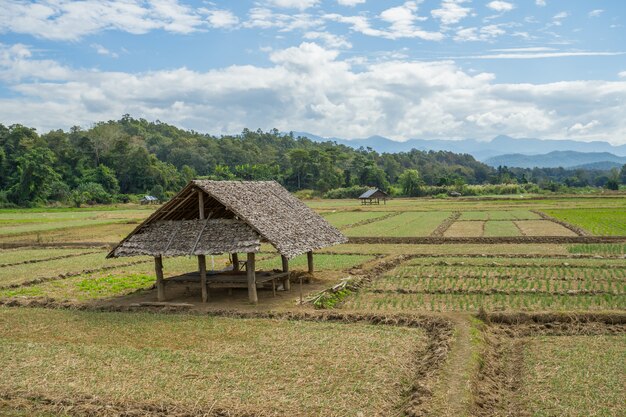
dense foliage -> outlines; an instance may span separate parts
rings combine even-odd
[[[321,143],[272,130],[268,132],[244,130],[240,135],[218,137],[180,129],[158,121],[151,122],[126,115],[119,120],[98,123],[87,131],[75,126],[68,131],[58,130],[39,135],[34,129],[19,125],[0,126],[0,204],[25,206],[57,201],[80,205],[86,203],[104,203],[127,200],[138,194],[148,193],[164,199],[183,186],[189,179],[202,176],[216,179],[277,180],[291,190],[310,195],[326,195],[330,197],[354,197],[366,187],[377,187],[401,195],[413,196],[445,192],[451,188],[460,189],[467,184],[521,184],[515,190],[528,191],[524,183],[543,181],[548,187],[568,182],[573,173],[526,170],[494,169],[477,161],[471,155],[440,151],[412,151],[393,154],[380,154],[370,149],[355,149],[332,142]],[[604,173],[599,185],[612,185],[610,175]],[[584,185],[598,185],[597,174]],[[576,172],[578,180],[583,175]]]

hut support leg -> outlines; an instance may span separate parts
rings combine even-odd
[[[314,270],[313,255],[313,251],[308,251],[310,252],[307,252],[308,273],[311,274],[313,274]]]
[[[232,258],[233,271],[238,271],[239,269],[239,265],[238,254],[236,253],[231,254]]]
[[[256,287],[255,266],[255,253],[247,253],[247,273],[248,289],[249,301],[254,304],[258,303],[257,291]]]
[[[201,287],[202,295],[202,303],[206,303],[208,299],[207,277],[206,270],[206,259],[205,255],[198,255],[198,260],[200,276]]]
[[[289,272],[289,264],[288,259],[284,256],[281,255],[282,265],[282,271],[285,272]],[[286,291],[290,291],[290,282],[289,273],[283,280],[283,289]]]
[[[165,292],[164,283],[163,270],[162,257],[159,255],[154,258],[155,260],[156,283],[157,291],[157,297],[158,301],[165,301]]]

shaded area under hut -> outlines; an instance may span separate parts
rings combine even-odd
[[[362,205],[379,205],[382,199],[385,205],[388,198],[389,200],[389,195],[382,190],[375,188],[377,189],[371,189],[363,193],[359,198]]]
[[[106,257],[143,256],[154,256],[155,264],[157,295],[159,301],[165,300],[166,284],[172,282],[196,282],[200,284],[203,302],[207,302],[211,288],[247,288],[250,302],[258,303],[257,288],[271,287],[274,292],[279,288],[289,291],[289,259],[307,252],[308,273],[313,273],[313,250],[346,242],[347,238],[340,232],[275,181],[226,181],[192,180],[177,195],[155,212],[114,248]],[[198,256],[198,270],[167,279],[163,275],[163,257]],[[282,271],[255,271],[255,254],[259,252],[261,243],[266,242],[274,246],[282,258]],[[206,255],[230,254],[233,266],[221,271],[206,271]],[[239,254],[246,254],[246,260],[239,260]]]

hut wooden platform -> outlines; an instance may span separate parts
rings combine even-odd
[[[171,200],[156,211],[113,249],[106,257],[117,257],[146,255],[154,257],[158,301],[164,301],[166,283],[187,282],[199,282],[203,302],[208,301],[210,288],[247,288],[250,302],[258,302],[257,289],[269,284],[275,293],[280,281],[284,290],[290,290],[289,273],[289,259],[307,252],[308,272],[314,273],[313,250],[345,242],[347,238],[340,232],[274,181],[224,181],[194,180],[189,183]],[[164,279],[162,258],[168,256],[198,256],[198,270],[172,278]],[[264,241],[276,248],[282,259],[282,271],[256,271],[255,255]],[[232,260],[232,269],[218,274],[208,273],[206,267],[206,255],[215,255],[229,253]],[[239,262],[239,254],[246,254],[247,260]]]

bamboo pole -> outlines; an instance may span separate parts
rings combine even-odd
[[[165,291],[164,284],[163,269],[162,258],[159,254],[159,256],[155,256],[155,267],[156,277],[157,297],[158,301],[165,301]]]
[[[247,273],[248,289],[249,301],[254,304],[258,303],[257,291],[256,287],[255,266],[255,253],[247,253]]]

